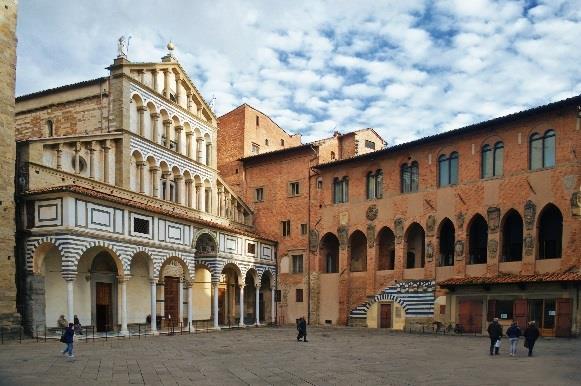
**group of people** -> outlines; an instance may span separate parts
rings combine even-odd
[[[532,356],[534,345],[540,334],[539,330],[536,326],[534,321],[530,321],[523,334],[516,322],[513,322],[506,332],[506,336],[508,337],[510,344],[510,356],[516,356],[517,350],[517,345],[520,337],[524,335],[524,347],[528,349],[528,356]],[[501,339],[504,335],[502,326],[499,322],[499,318],[494,318],[491,324],[489,325],[487,330],[490,338],[490,355],[498,355],[500,350],[501,343]]]

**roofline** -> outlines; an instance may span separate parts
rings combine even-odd
[[[108,79],[108,77],[101,77],[92,79],[70,84],[60,86],[31,93],[22,95],[15,98],[16,103],[36,98],[41,96],[53,94],[62,92],[94,85],[99,84]]]
[[[245,162],[258,160],[262,158],[268,158],[272,156],[286,153],[290,153],[304,150],[308,149],[312,147],[318,147],[320,144],[313,142],[304,144],[272,151],[249,156],[237,159],[240,161]]]
[[[254,107],[245,102],[240,105],[239,106],[220,116],[218,119],[219,120],[229,114],[243,107],[247,107],[257,112],[258,112],[266,117],[275,125],[287,135],[290,137],[298,136],[302,136],[300,133],[290,134],[283,128],[279,125],[268,115]]]
[[[419,145],[434,141],[440,140],[459,135],[464,135],[484,129],[488,126],[502,124],[536,114],[544,112],[571,104],[577,103],[581,103],[581,94],[566,99],[514,113],[484,121],[430,136],[423,137],[413,141],[403,143],[382,149],[349,158],[334,161],[314,166],[317,169],[323,169],[351,162],[356,162],[402,150]]]

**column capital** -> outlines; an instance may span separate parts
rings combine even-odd
[[[70,282],[74,283],[76,279],[76,273],[63,273],[61,274],[63,278],[66,282]]]
[[[129,275],[126,275],[122,276],[117,276],[117,280],[119,284],[128,282],[131,277]]]
[[[154,112],[150,114],[151,118],[156,120],[160,118],[160,114],[156,112]]]
[[[167,171],[162,171],[162,177],[166,178],[170,176],[172,173],[173,172],[169,171],[165,170]]]
[[[193,132],[192,131],[188,131],[187,133],[186,131],[186,136],[189,137],[193,136]]]
[[[174,127],[176,131],[181,131],[183,130],[183,126],[181,125],[177,125]]]
[[[58,152],[62,152],[64,147],[64,144],[63,143],[60,143],[56,144],[56,151]]]
[[[151,171],[158,172],[160,169],[160,167],[158,166],[150,166],[149,170]]]
[[[203,185],[202,183],[196,183],[195,185],[196,189],[201,189]]]
[[[175,175],[174,177],[174,181],[178,182],[179,181],[183,180],[184,177],[180,175]]]
[[[238,284],[238,286],[240,289],[244,289],[245,288],[245,284]]]
[[[148,110],[149,109],[145,106],[140,106],[136,109],[140,112],[144,112]]]
[[[201,137],[197,137],[196,140],[198,142],[202,142],[203,140],[203,138]]]
[[[166,125],[170,125],[174,122],[170,119],[165,119],[164,121],[163,119],[163,124]]]
[[[260,284],[255,284],[255,286],[254,284],[255,288],[259,289],[261,286]]]
[[[101,146],[104,151],[107,151],[111,149],[111,145],[110,140],[105,140],[101,142]]]
[[[154,278],[151,278],[149,279],[150,285],[157,285],[158,279]]]
[[[189,185],[193,183],[194,181],[194,180],[190,178],[186,178],[188,179],[185,179],[185,184],[188,184]]]
[[[146,164],[146,162],[144,161],[137,161],[136,164],[138,167],[144,167]]]

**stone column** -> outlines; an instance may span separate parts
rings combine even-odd
[[[150,169],[152,181],[152,196],[155,197],[159,197],[159,186],[158,171],[161,169],[157,166],[151,166]]]
[[[169,82],[169,69],[163,69],[164,79],[164,85],[163,94],[165,98],[169,99],[170,95]]]
[[[56,162],[57,166],[56,166],[58,170],[62,170],[62,160],[63,144],[61,143],[62,144],[58,144],[56,150]]]
[[[179,125],[175,126],[175,132],[176,148],[176,152],[183,154],[182,147],[182,142],[181,138],[183,129],[183,126],[182,125]]]
[[[160,285],[158,286],[160,291],[159,295],[160,301],[162,303],[160,306],[160,316],[164,317],[165,315],[164,303],[165,299],[165,291],[164,282],[162,278],[158,283]]]
[[[245,326],[244,321],[244,287],[246,287],[242,284],[239,284],[239,292],[240,290],[239,297],[240,297],[239,302],[239,315],[240,317],[239,324],[240,328]]]
[[[118,277],[118,284],[121,295],[121,316],[120,314],[121,329],[120,333],[123,335],[128,335],[127,318],[127,301],[126,286],[128,279],[127,277]]]
[[[181,79],[179,75],[177,74],[175,74],[175,89],[176,95],[175,93],[176,102],[179,106],[180,103],[181,93]]]
[[[157,83],[158,77],[158,71],[156,70],[152,70],[152,87],[157,93],[158,89]]]
[[[80,172],[80,156],[81,146],[81,142],[76,142],[74,152],[75,153],[74,156],[75,166],[74,170],[75,174],[79,174]]]
[[[186,93],[187,97],[187,110],[193,113],[195,113],[196,112],[192,109],[193,103],[192,97],[193,93],[190,91]]]
[[[188,326],[193,326],[193,282],[191,281],[187,281],[186,283],[188,295],[187,316],[187,320]]]
[[[218,289],[219,283],[215,282],[212,282],[213,292],[213,317],[214,329],[218,330],[220,329],[219,325],[218,310]]]
[[[156,297],[157,293],[157,281],[154,279],[150,279],[151,289],[150,309],[151,319],[151,333],[156,335],[157,331],[157,326],[156,322],[157,312],[157,301]]]
[[[183,291],[184,282],[183,278],[180,278],[179,282],[178,295],[178,301],[179,305],[178,312],[178,325],[179,327],[179,323],[183,323],[183,298],[184,300]]]
[[[105,183],[109,183],[109,177],[110,157],[110,149],[111,149],[109,141],[107,140],[102,146],[104,153],[103,175],[103,180]]]
[[[276,290],[274,286],[272,286],[271,289],[271,321],[274,325],[276,322],[276,309],[275,294]]]
[[[74,282],[75,278],[66,278],[67,298],[67,322],[72,323],[74,319]]]
[[[182,191],[183,183],[183,176],[179,175],[175,175],[177,176],[174,176],[175,188],[175,202],[180,204],[185,205],[184,195]]]
[[[137,72],[139,76],[139,80],[142,84],[146,83],[144,81],[144,70],[138,70]]]
[[[139,177],[139,193],[144,194],[145,192],[145,180],[144,176],[145,172],[145,165],[146,165],[145,161],[137,161],[137,165]]]
[[[259,321],[260,315],[259,317],[260,309],[259,299],[260,289],[260,284],[256,284],[255,287],[255,296],[256,308],[255,306],[256,312],[256,321],[255,325],[258,326],[260,326],[260,319]]]
[[[144,127],[145,123],[144,118],[145,112],[147,111],[147,107],[143,106],[139,106],[137,110],[138,110],[139,117],[138,126],[138,134],[143,137],[144,135]]]
[[[199,137],[197,138],[196,139],[196,159],[198,162],[203,163],[202,154],[202,148],[203,138]]]
[[[186,133],[186,156],[190,158],[192,157],[192,140],[193,132],[190,131]]]
[[[173,123],[172,120],[168,119],[167,119],[163,121],[164,130],[165,134],[165,140],[163,145],[167,147],[168,149],[170,146],[170,136],[171,124]]]
[[[217,198],[217,215],[219,216],[223,216],[222,211],[223,207],[222,202],[222,198],[224,189],[223,186],[219,186],[217,192],[218,197]]]
[[[158,135],[159,137],[158,128],[160,114],[156,112],[150,114],[152,121],[152,125],[151,129],[152,131],[151,136],[151,140],[155,143],[159,143]]]
[[[165,181],[165,193],[163,199],[167,201],[170,201],[171,195],[170,197],[170,192],[169,181],[170,183],[169,177],[171,174],[172,173],[168,171],[164,171],[163,173],[162,171],[162,179],[166,180]]]
[[[197,204],[197,208],[199,211],[203,211],[204,209],[204,198],[202,192],[202,185],[203,184],[200,183],[196,184],[196,190]]]
[[[95,149],[96,151],[94,142],[90,142],[88,150],[89,150],[89,178],[94,179],[95,177]]]

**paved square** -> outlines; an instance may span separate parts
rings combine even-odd
[[[581,341],[572,339],[541,339],[535,347],[537,356],[527,358],[520,341],[520,357],[513,358],[508,355],[506,339],[500,356],[490,357],[487,353],[489,341],[486,337],[413,335],[355,328],[310,328],[308,343],[296,342],[296,331],[291,328],[250,328],[243,330],[235,330],[179,336],[148,337],[144,339],[124,339],[75,343],[76,359],[68,362],[60,353],[63,345],[56,342],[0,345],[0,385],[32,385],[47,384],[70,385],[117,384],[187,385],[192,384],[241,385],[279,385],[300,384],[323,385],[340,384],[413,385],[419,384],[440,385],[578,385],[581,378]]]

